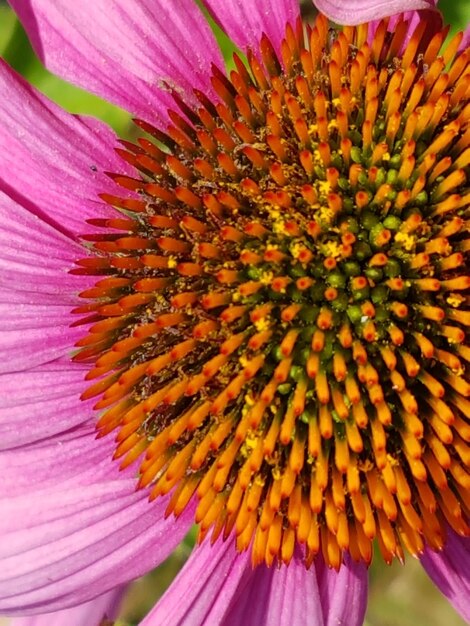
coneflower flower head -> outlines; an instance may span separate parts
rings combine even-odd
[[[115,195],[103,194],[101,198],[121,212],[121,218],[88,220],[101,233],[82,236],[92,252],[71,272],[98,276],[96,285],[82,293],[85,303],[73,310],[78,324],[92,324],[77,345],[76,361],[90,362],[86,398],[97,397],[98,434],[116,436],[116,456],[124,467],[137,461],[139,488],[150,487],[151,499],[173,492],[166,513],[178,516],[194,500],[201,538],[235,537],[238,551],[251,550],[253,564],[289,563],[299,543],[308,567],[320,551],[329,566],[339,568],[345,551],[356,561],[370,562],[375,539],[385,562],[445,545],[447,525],[462,536],[468,536],[470,441],[467,331],[469,324],[468,226],[470,142],[470,50],[458,52],[462,34],[445,43],[446,29],[429,36],[423,20],[412,33],[405,18],[389,33],[386,19],[373,29],[366,24],[332,29],[322,14],[312,26],[288,25],[278,56],[266,35],[247,55],[247,64],[236,55],[229,79],[214,66],[212,79],[217,101],[195,89],[200,106],[191,107],[169,83],[175,104],[165,133],[140,120],[135,121],[147,135],[118,149],[122,158],[136,168],[135,177],[109,174],[117,183]]]

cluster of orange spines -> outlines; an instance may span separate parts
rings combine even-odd
[[[78,262],[76,272],[104,275],[93,288],[80,295],[92,301],[75,309],[91,326],[75,358],[93,363],[86,379],[95,381],[82,397],[100,396],[98,430],[102,436],[117,429],[116,455],[126,467],[139,459],[139,487],[150,487],[150,498],[173,492],[167,511],[179,515],[194,498],[201,538],[212,528],[212,540],[235,533],[240,551],[252,547],[253,563],[290,562],[297,541],[305,547],[307,565],[321,549],[328,565],[339,567],[345,549],[356,559],[370,563],[374,538],[387,563],[407,550],[418,555],[426,544],[437,549],[444,545],[446,524],[462,535],[469,534],[470,441],[468,364],[470,351],[465,341],[470,323],[467,270],[470,143],[470,51],[456,55],[460,37],[454,38],[440,54],[446,32],[436,34],[424,49],[425,24],[419,25],[400,58],[409,25],[402,21],[391,36],[384,20],[368,45],[368,26],[346,27],[331,40],[326,19],[320,15],[305,37],[301,26],[287,28],[280,61],[264,36],[259,55],[248,53],[248,68],[237,58],[229,80],[214,68],[213,85],[220,99],[215,105],[197,91],[202,107],[194,112],[176,98],[184,116],[171,112],[172,125],[165,134],[142,122],[137,123],[153,137],[119,148],[120,155],[140,173],[135,178],[113,175],[117,184],[136,193],[135,199],[103,195],[123,216],[91,222],[106,234],[89,237],[97,255]]]

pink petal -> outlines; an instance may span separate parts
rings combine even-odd
[[[84,425],[71,431],[19,449],[11,455],[2,455],[2,472],[11,482],[7,490],[2,490],[0,528],[2,539],[0,547],[0,612],[8,614],[29,614],[60,610],[89,600],[150,570],[166,558],[188,531],[193,518],[193,511],[189,509],[177,521],[172,517],[163,519],[168,496],[149,504],[146,491],[135,491],[134,470],[130,469],[120,473],[117,463],[111,461],[112,437],[96,440],[92,425]],[[16,492],[12,489],[15,478],[19,481]],[[41,474],[49,478],[41,481]]]
[[[257,49],[262,35],[266,34],[277,51],[279,50],[281,42],[285,35],[286,26],[289,22],[293,27],[299,15],[299,7],[298,0],[223,0],[202,0],[216,21],[241,50],[250,47]]]
[[[464,31],[464,33],[462,41],[460,45],[460,51],[464,50],[470,46],[470,24]]]
[[[11,0],[11,4],[25,27],[35,50],[48,69],[67,80],[99,95],[151,122],[166,120],[166,110],[173,102],[167,89],[176,88],[187,99],[192,99],[192,89],[196,87],[206,92],[212,92],[209,79],[211,62],[223,68],[223,62],[215,40],[204,18],[193,0],[101,0],[72,2],[65,0]]]
[[[2,401],[0,405],[0,449],[14,448],[43,439],[70,429],[87,420],[93,415],[91,406],[94,400],[87,402],[80,401],[80,395],[86,387],[84,377],[87,369],[64,359],[41,365],[24,372],[7,373],[0,376],[0,387],[2,391]],[[13,462],[17,459],[18,449],[12,455]]]
[[[9,626],[102,626],[103,620],[114,619],[117,617],[119,606],[121,604],[124,588],[116,588],[107,593],[100,596],[89,602],[60,611],[52,613],[10,619]]]
[[[439,589],[449,600],[452,605],[468,624],[470,621],[470,538],[461,537],[451,530],[447,529],[446,545],[440,553],[427,549],[420,559],[424,568],[431,579]]]
[[[356,25],[390,16],[407,11],[421,10],[434,8],[438,0],[331,0],[313,0],[315,7],[333,21],[340,24]]]
[[[0,495],[16,496],[42,489],[52,489],[64,483],[93,484],[97,482],[105,482],[119,478],[125,479],[127,475],[119,471],[119,463],[111,460],[116,445],[112,434],[102,439],[96,439],[95,419],[90,417],[90,412],[84,409],[79,423],[74,425],[72,419],[68,429],[47,438],[44,437],[15,448],[4,450],[0,456],[0,470],[2,478],[2,491]],[[77,498],[72,493],[71,498],[72,504]],[[60,478],[57,474],[57,467],[61,467]]]
[[[29,369],[70,354],[76,341],[83,336],[86,331],[81,327],[70,328],[70,324],[73,320],[70,314],[70,305],[57,303],[52,296],[43,296],[42,301],[29,303],[26,292],[21,293],[1,289],[0,294],[0,315],[2,319],[2,326],[0,330],[0,373],[10,372]]]
[[[39,303],[44,294],[54,294],[55,303],[69,304],[69,309],[77,303],[77,292],[85,289],[96,281],[96,277],[74,276],[69,273],[75,261],[87,256],[86,249],[0,191],[0,294],[5,289],[28,293],[27,301],[31,302],[31,297]]]
[[[224,541],[218,540],[213,547],[208,540],[195,549],[173,583],[157,605],[141,623],[140,626],[160,626],[164,624],[198,626],[204,624],[222,624],[233,599],[236,595],[240,586],[244,587],[251,570],[249,553],[239,554],[234,548],[232,540]]]
[[[307,570],[303,561],[301,551],[297,550],[292,560],[288,566],[272,567],[260,566],[251,571],[244,588],[240,590],[238,595],[233,601],[228,611],[223,626],[237,626],[241,624],[252,626],[262,625],[267,626],[304,626],[308,624],[319,626],[326,624],[322,614],[322,606],[317,577],[314,568]]]
[[[218,540],[213,547],[208,540],[200,547],[196,548],[170,588],[140,626],[158,626],[166,624],[201,626],[205,624],[217,624],[221,626],[303,626],[308,623],[317,626],[333,626],[340,624],[359,626],[363,623],[367,594],[367,571],[365,566],[354,564],[348,557],[338,573],[327,568],[321,563],[307,570],[303,561],[301,550],[297,550],[289,566],[273,567],[260,566],[252,570],[249,552],[238,554],[231,539],[225,542]]]
[[[0,230],[0,314],[2,318],[0,333],[0,373],[28,369],[70,353],[76,341],[84,335],[87,329],[80,327],[70,328],[75,319],[69,311],[78,304],[77,293],[96,281],[93,277],[74,276],[69,273],[75,259],[85,257],[85,249],[55,228],[11,199],[0,191],[0,218],[2,226]]]
[[[106,125],[98,121],[70,115],[41,95],[8,67],[4,62],[0,61],[0,93],[9,95],[0,99],[0,189],[20,205],[56,229],[72,238],[92,229],[84,221],[90,218],[111,217],[117,214],[97,197],[100,192],[116,193],[116,184],[105,175],[106,171],[128,173],[128,168],[115,152],[116,136]]]
[[[426,29],[419,46],[418,51],[423,53],[434,35],[441,30],[443,26],[443,22],[441,13],[433,8],[427,10],[411,10],[398,14],[392,16],[388,23],[388,31],[393,33],[399,21],[403,19],[408,22],[408,29],[401,52],[402,54],[416,28],[423,19],[426,23]],[[369,41],[372,38],[381,20],[373,20],[369,27]],[[438,0],[430,0],[432,5],[436,4]]]
[[[368,576],[367,567],[362,563],[355,563],[348,554],[344,554],[343,564],[338,572],[327,567],[320,554],[316,559],[315,566],[320,588],[321,604],[324,614],[325,626],[335,626],[339,624],[344,624],[348,626],[362,626],[367,606],[368,584]]]

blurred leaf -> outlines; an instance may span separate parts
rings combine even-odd
[[[234,67],[233,58],[234,51],[235,52],[243,56],[231,39],[227,36],[213,19],[203,4],[201,0],[196,0],[197,4],[205,16],[213,32],[223,56],[227,67],[229,70]]]
[[[445,23],[451,24],[452,31],[463,30],[470,25],[470,2],[467,0],[441,0],[438,4],[439,9],[443,12]]]
[[[425,573],[417,559],[407,556],[406,563],[402,565],[396,561],[389,566],[385,565],[379,558],[374,559],[370,572],[370,588],[368,608],[366,616],[368,626],[443,626],[466,626],[464,622],[451,607],[445,597],[441,595]]]
[[[7,6],[0,4],[0,56],[4,57],[4,51],[7,45],[11,38],[12,31],[14,27],[15,22],[15,18],[12,12]]]

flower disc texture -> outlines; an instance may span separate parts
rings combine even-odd
[[[297,542],[303,546],[307,566],[321,549],[326,563],[338,569],[345,550],[357,561],[370,562],[374,538],[385,560],[445,545],[446,524],[462,536],[468,536],[470,441],[467,331],[469,324],[468,226],[470,142],[470,51],[458,53],[460,35],[443,47],[445,31],[428,38],[425,21],[420,23],[404,48],[410,25],[402,19],[391,34],[383,20],[374,32],[365,25],[332,31],[321,14],[311,28],[287,27],[279,59],[266,36],[245,64],[237,57],[229,80],[214,67],[212,84],[220,100],[213,102],[196,90],[201,107],[191,110],[170,85],[176,105],[166,134],[137,120],[148,136],[119,150],[122,157],[137,169],[135,178],[110,174],[125,192],[101,196],[123,214],[119,218],[90,220],[103,234],[84,236],[94,253],[71,271],[101,276],[95,286],[80,295],[89,302],[75,309],[78,324],[92,324],[78,344],[77,360],[90,363],[88,398],[98,395],[99,434],[117,433],[116,457],[126,466],[138,461],[139,487],[150,487],[151,499],[173,492],[167,512],[179,515],[194,497],[201,537],[235,536],[239,551],[251,547],[253,564],[290,563]]]

